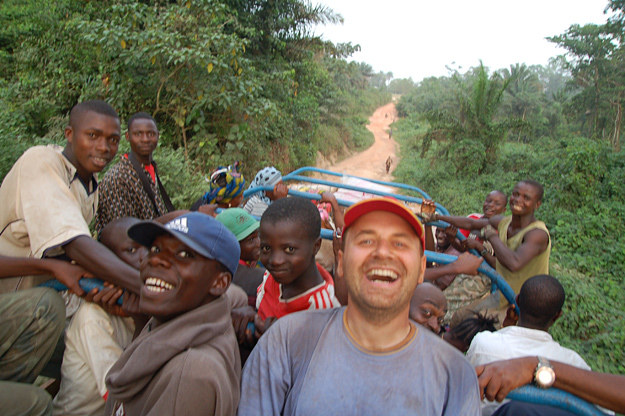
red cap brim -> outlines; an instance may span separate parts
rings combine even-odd
[[[425,239],[423,226],[415,214],[404,204],[400,201],[389,197],[377,197],[360,201],[347,209],[345,213],[345,225],[344,229],[346,230],[360,217],[370,212],[377,211],[382,211],[394,213],[408,222],[415,231],[421,242],[421,247],[423,252],[425,245]]]

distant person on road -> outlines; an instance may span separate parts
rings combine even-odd
[[[388,174],[390,170],[392,163],[392,157],[389,155],[385,163],[386,169],[386,173]]]

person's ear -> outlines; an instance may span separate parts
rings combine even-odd
[[[314,244],[313,248],[314,254],[314,256],[313,257],[317,255],[317,254],[320,249],[322,242],[322,238],[320,237],[318,237]]]
[[[73,128],[69,125],[67,125],[64,130],[64,134],[69,144],[70,143],[71,145],[73,138]]]
[[[232,280],[232,276],[230,272],[226,271],[220,271],[213,281],[213,283],[209,291],[210,294],[217,297],[223,295],[227,290]]]
[[[127,130],[125,134],[125,137],[127,141],[130,141],[129,135],[129,131]]]
[[[425,254],[423,253],[421,257],[421,264],[419,274],[418,283],[416,284],[420,284],[422,283],[424,279],[424,275],[426,268],[427,259]]]
[[[338,277],[342,279],[344,277],[343,268],[343,255],[344,257],[343,249],[339,249],[337,253],[336,264],[336,268],[335,273],[336,273]]]

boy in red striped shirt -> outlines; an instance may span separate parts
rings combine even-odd
[[[274,201],[266,210],[261,219],[260,227],[261,263],[268,269],[259,288],[256,305],[259,317],[263,320],[273,317],[278,318],[297,311],[313,309],[324,309],[341,306],[334,295],[334,283],[330,274],[314,261],[321,244],[320,232],[321,224],[319,213],[314,204],[304,198],[290,197]]]

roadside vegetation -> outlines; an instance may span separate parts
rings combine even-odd
[[[299,0],[257,1],[216,0],[143,1],[7,0],[0,3],[0,180],[26,148],[38,143],[64,143],[63,132],[69,110],[79,101],[98,98],[106,100],[118,110],[123,121],[136,111],[146,111],[155,117],[161,132],[159,148],[155,154],[165,186],[172,191],[174,204],[180,207],[189,206],[207,188],[203,178],[216,167],[242,161],[244,174],[250,181],[259,167],[274,165],[286,173],[300,166],[314,164],[318,150],[330,155],[349,149],[363,149],[373,142],[373,137],[365,128],[369,116],[376,107],[391,100],[384,87],[388,74],[376,74],[368,64],[346,61],[359,46],[324,41],[310,32],[314,24],[341,22],[342,18],[330,9]],[[119,152],[127,151],[127,144],[123,144]]]
[[[609,18],[605,25],[571,26],[565,33],[550,39],[567,50],[567,55],[553,59],[547,67],[519,64],[490,72],[482,63],[463,74],[455,72],[446,77],[425,79],[404,93],[397,105],[400,118],[393,126],[394,136],[401,144],[401,161],[395,174],[400,182],[410,183],[422,188],[453,213],[463,215],[481,211],[482,200],[490,190],[499,189],[509,193],[515,183],[526,178],[534,179],[545,185],[545,198],[536,216],[547,223],[552,238],[551,273],[562,281],[567,291],[565,313],[552,329],[553,336],[564,345],[577,350],[595,370],[625,374],[625,238],[625,154],[621,144],[625,88],[624,1],[612,1],[608,11]]]
[[[63,132],[71,106],[84,99],[104,99],[118,109],[123,121],[137,110],[154,114],[162,134],[155,156],[162,178],[176,206],[185,208],[206,191],[205,176],[215,167],[242,160],[244,175],[250,180],[259,168],[273,164],[284,172],[315,163],[317,152],[332,155],[366,148],[374,139],[364,126],[375,108],[390,101],[391,94],[403,94],[397,106],[400,117],[393,127],[393,135],[401,144],[401,162],[395,174],[399,181],[420,186],[457,215],[479,211],[485,194],[494,188],[509,192],[516,181],[530,177],[545,184],[545,199],[536,216],[546,222],[553,240],[551,272],[563,281],[568,295],[565,314],[552,329],[556,339],[581,353],[594,369],[625,374],[625,169],[625,153],[622,148],[625,95],[625,0],[610,0],[607,21],[602,25],[575,25],[551,40],[568,51],[565,57],[554,58],[548,66],[513,65],[509,68],[490,70],[486,61],[464,73],[414,82],[394,79],[390,73],[375,73],[368,64],[347,61],[358,45],[329,43],[311,33],[314,24],[340,22],[342,18],[327,8],[299,0],[205,0],[149,1],[5,0],[0,3],[0,181],[23,151],[34,144],[64,143]],[[129,150],[124,141],[119,153]]]

